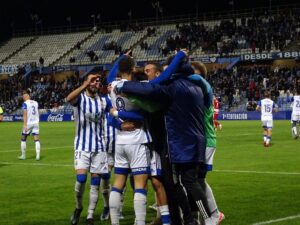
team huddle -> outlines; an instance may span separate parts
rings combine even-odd
[[[122,197],[128,176],[131,177],[134,196],[135,225],[144,225],[146,220],[147,182],[149,178],[156,193],[156,200],[158,216],[155,222],[166,225],[173,224],[199,224],[218,224],[224,219],[224,215],[218,211],[211,189],[205,180],[206,172],[212,169],[212,164],[215,147],[215,136],[213,124],[213,97],[211,88],[204,78],[194,72],[193,66],[188,63],[185,51],[180,51],[162,68],[156,64],[148,64],[142,72],[136,69],[134,59],[126,53],[116,61],[107,78],[110,90],[108,96],[98,95],[101,78],[95,73],[91,71],[82,85],[67,96],[66,100],[74,106],[74,116],[76,124],[75,151],[75,168],[77,175],[75,187],[76,207],[71,218],[71,224],[78,224],[83,207],[82,200],[88,173],[91,173],[91,180],[88,211],[86,224],[94,224],[94,213],[97,203],[100,183],[107,183],[110,176],[111,168],[114,167],[114,180],[109,194],[104,197],[104,209],[101,216],[102,220],[110,218],[111,224],[116,225],[120,224],[121,214]],[[109,149],[110,144],[114,139],[115,134],[114,151]],[[114,153],[113,159],[107,152]],[[198,213],[201,219],[198,221]]]
[[[107,77],[108,89],[108,94],[100,94],[101,83],[102,79],[96,71],[92,71],[86,76],[82,85],[70,93],[65,99],[74,107],[74,118],[76,126],[74,144],[74,166],[76,171],[75,194],[75,208],[70,221],[72,225],[78,225],[83,206],[83,200],[88,174],[91,174],[91,179],[86,224],[90,225],[94,224],[94,213],[98,202],[100,189],[103,195],[104,207],[100,219],[105,220],[111,219],[111,225],[119,225],[122,218],[122,207],[127,178],[129,177],[134,193],[133,201],[136,225],[146,225],[147,183],[149,179],[155,192],[157,211],[157,216],[151,224],[176,225],[194,225],[198,224],[211,225],[218,225],[225,217],[223,213],[219,211],[211,188],[205,179],[207,172],[212,170],[214,156],[216,148],[216,128],[221,129],[222,125],[217,121],[218,103],[213,93],[212,88],[205,78],[207,72],[204,64],[197,62],[189,62],[186,50],[177,51],[175,56],[169,58],[163,66],[157,63],[147,63],[143,69],[135,67],[135,62],[128,52],[120,57],[114,64]],[[34,137],[36,148],[36,160],[40,160],[39,124],[38,104],[29,98],[29,92],[23,92],[24,101],[23,108],[24,124],[22,134],[20,159],[26,159],[26,138],[31,132]],[[272,112],[276,110],[275,104],[270,98],[270,94],[266,91],[265,98],[259,102],[257,110],[261,110],[264,133],[264,146],[269,148],[271,139],[273,123]],[[300,121],[300,87],[293,99],[292,126],[292,133],[294,138],[300,137],[296,126]],[[114,170],[114,179],[110,188],[110,175]]]

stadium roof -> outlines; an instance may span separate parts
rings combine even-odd
[[[0,36],[0,41],[10,36],[12,31],[18,29],[33,29],[37,22],[39,26],[49,27],[54,26],[66,26],[71,23],[73,27],[79,24],[91,25],[95,20],[105,22],[109,21],[134,19],[143,18],[155,18],[157,14],[167,16],[181,15],[195,13],[204,13],[214,11],[238,10],[240,9],[260,7],[269,7],[270,3],[273,6],[277,5],[298,3],[300,0],[254,0],[250,1],[234,0],[214,0],[210,1],[190,0],[185,0],[180,4],[175,4],[175,0],[132,0],[128,1],[92,0],[81,1],[77,0],[70,1],[46,0],[35,1],[31,0],[10,0],[1,2],[0,13],[0,25],[1,29]]]

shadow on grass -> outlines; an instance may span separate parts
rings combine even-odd
[[[13,225],[68,225],[70,224],[70,220],[69,217],[64,218],[66,219],[51,220],[39,221],[25,221],[20,223],[12,224]],[[121,220],[120,221],[121,224],[126,224],[131,225],[129,224],[134,224],[134,219],[131,214],[127,216],[125,216],[125,218]],[[100,221],[100,215],[95,215],[94,220],[95,225],[98,224],[105,225],[109,225],[111,224],[110,219],[105,221]],[[85,225],[86,223],[86,217],[82,216],[81,215],[78,225]]]

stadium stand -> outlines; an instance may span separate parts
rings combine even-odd
[[[72,57],[76,60],[71,64],[90,64],[91,62],[98,63],[110,63],[117,57],[118,57],[121,52],[132,47],[137,43],[143,38],[145,37],[146,33],[144,30],[136,32],[130,31],[122,32],[118,29],[111,33],[107,33],[99,32],[95,34],[84,42],[79,49],[77,48],[73,49],[70,53],[63,57],[57,64],[62,65],[70,64],[70,58]],[[89,56],[89,52],[94,52],[96,57],[92,58]],[[122,49],[118,48],[122,46]],[[108,46],[111,45],[111,47]]]
[[[8,59],[3,62],[6,64],[22,64],[34,62],[38,63],[40,57],[44,57],[44,66],[48,66],[57,60],[75,46],[78,41],[82,41],[90,35],[90,32],[84,32],[80,33],[61,34],[41,36],[37,37],[34,41],[19,51],[14,55]]]
[[[285,11],[279,11],[269,15],[265,13],[231,17],[209,20],[195,20],[187,22],[179,21],[161,25],[151,25],[128,28],[122,26],[117,29],[105,29],[74,33],[21,37],[15,37],[0,47],[0,64],[15,64],[19,65],[34,62],[38,64],[41,56],[44,60],[44,66],[75,65],[110,64],[123,52],[128,49],[133,49],[133,54],[137,61],[144,61],[163,60],[178,47],[189,47],[191,57],[217,57],[224,56],[228,57],[243,54],[273,52],[282,51],[286,49],[297,49],[300,36],[300,10],[291,11],[287,15]],[[212,68],[208,75],[208,79],[221,102],[221,111],[238,111],[253,110],[256,101],[262,97],[263,91],[267,88],[271,90],[272,97],[277,103],[280,110],[290,110],[290,100],[296,85],[300,85],[300,69],[296,67],[282,67],[251,65],[236,65],[232,63],[233,68]],[[29,81],[26,81],[26,86],[32,88],[34,97],[41,103],[44,109],[64,110],[64,96],[78,84],[78,78],[66,78],[62,81],[56,81],[55,76],[52,74],[47,76],[31,75]],[[0,80],[1,104],[5,104],[6,112],[12,114],[18,107],[25,78],[22,73]]]
[[[28,36],[30,37],[23,37],[13,38],[11,39],[1,47],[0,56],[0,63],[2,64],[7,58],[11,56],[18,51],[19,51],[27,45],[34,40],[34,37]]]

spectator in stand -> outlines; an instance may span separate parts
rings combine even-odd
[[[39,59],[40,66],[43,66],[44,64],[44,58],[41,56]]]

